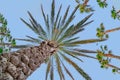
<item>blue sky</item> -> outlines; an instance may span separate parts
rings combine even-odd
[[[44,25],[43,18],[40,10],[40,6],[42,3],[46,14],[50,12],[50,5],[52,0],[14,0],[2,0],[0,3],[0,13],[2,13],[4,15],[8,22],[8,26],[11,31],[13,37],[18,38],[25,38],[26,34],[27,35],[35,36],[35,34],[27,27],[20,21],[20,17],[24,18],[24,19],[28,20],[28,16],[27,11],[30,11],[37,20],[43,25]],[[109,0],[108,3],[109,5],[107,9],[100,9],[95,1],[97,0],[91,0],[90,3],[95,10],[96,10],[90,20],[94,19],[94,22],[86,27],[85,31],[79,34],[81,39],[83,39],[96,38],[95,34],[96,32],[96,28],[100,26],[99,25],[102,21],[107,29],[115,28],[116,27],[120,27],[120,21],[116,20],[113,20],[110,15],[111,6],[114,5],[118,9],[120,9],[120,5],[119,7],[120,1],[118,0]],[[90,59],[82,58],[84,61],[84,63],[78,62],[76,60],[76,63],[80,66],[91,76],[93,80],[119,80],[120,78],[120,74],[113,74],[111,71],[111,69],[101,69],[99,64],[97,61]],[[116,31],[118,32],[110,33],[110,37],[109,40],[99,44],[108,45],[108,48],[112,50],[114,54],[120,55],[120,50],[119,43],[120,39],[118,35],[120,34],[120,31]],[[46,65],[44,64],[43,64],[26,80],[44,80],[45,69]],[[59,5],[62,4],[63,4],[62,13],[64,13],[64,11],[68,5],[71,5],[70,12],[73,10],[76,4],[74,0],[55,0],[56,4],[56,10],[58,10]],[[96,46],[96,44],[90,44],[88,45],[83,45],[81,46],[82,48],[94,50],[98,49],[99,46]],[[84,80],[77,72],[68,65],[68,66],[75,77],[75,80]],[[75,17],[74,23],[88,15],[89,14],[80,14],[79,11],[76,14],[76,19]],[[117,64],[117,62],[120,63],[119,61],[113,60],[112,63],[118,66],[120,66],[120,64]],[[59,80],[58,78],[60,77],[56,76],[55,79],[55,80]],[[18,44],[25,44],[22,42],[18,42]],[[70,80],[68,77],[67,80]]]

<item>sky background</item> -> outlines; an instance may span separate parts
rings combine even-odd
[[[50,13],[50,9],[51,1],[53,0],[1,0],[0,5],[0,13],[2,13],[4,15],[8,22],[8,26],[10,30],[13,37],[16,38],[25,38],[26,35],[36,36],[35,35],[20,19],[20,17],[21,17],[27,20],[28,20],[28,16],[27,11],[30,11],[32,14],[37,20],[39,22],[43,25],[44,25],[43,18],[40,10],[40,6],[42,3],[45,11],[45,13]],[[103,22],[107,30],[108,29],[114,28],[116,27],[120,27],[120,21],[116,20],[113,20],[111,17],[110,12],[112,5],[116,5],[114,6],[118,9],[120,9],[120,0],[107,0],[109,5],[108,8],[104,9],[100,9],[96,2],[96,0],[90,0],[89,4],[96,10],[94,13],[94,14],[90,19],[90,20],[94,20],[94,22],[86,27],[85,31],[84,31],[81,33],[79,35],[81,39],[85,39],[96,38],[96,28],[100,26],[98,25]],[[113,74],[111,71],[111,69],[102,69],[100,68],[100,64],[96,61],[91,59],[83,58],[82,58],[84,61],[84,63],[77,61],[76,62],[80,67],[92,77],[92,80],[120,80],[120,74]],[[108,45],[108,48],[111,49],[114,54],[120,55],[120,49],[119,45],[120,43],[120,39],[119,34],[120,36],[120,31],[116,31],[118,32],[110,33],[109,36],[111,37],[107,41],[100,43],[97,47],[96,44],[83,45],[82,44],[80,48],[84,49],[88,49],[95,50],[99,48],[99,45]],[[44,80],[45,74],[46,65],[44,64],[43,64],[26,80]],[[70,9],[70,13],[73,10],[76,5],[75,1],[73,0],[55,0],[56,4],[56,10],[58,10],[58,8],[60,5],[61,4],[63,5],[61,14],[64,13],[64,12],[68,5],[71,5]],[[75,70],[68,65],[68,67],[73,74],[73,75],[75,78],[75,80],[84,80]],[[79,10],[76,14],[76,17],[73,23],[75,23],[83,18],[89,14],[80,14]],[[118,66],[120,66],[120,61],[114,60],[113,59],[112,63]],[[59,78],[56,74],[55,79],[55,80],[59,80]],[[21,42],[17,42],[17,44],[26,44],[22,42]],[[70,78],[68,78],[65,80],[70,80]]]

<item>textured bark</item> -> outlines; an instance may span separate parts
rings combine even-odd
[[[57,48],[57,46],[53,43],[49,41],[44,41],[46,42],[42,42],[40,46],[31,47],[22,49],[17,51],[8,53],[4,53],[0,55],[0,80],[26,80],[29,75],[30,77],[30,74],[38,68],[44,61],[46,59],[50,56],[56,52]]]

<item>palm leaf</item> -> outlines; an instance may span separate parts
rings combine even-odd
[[[74,29],[74,25],[72,25],[68,28],[70,29],[67,29],[63,36],[58,40],[59,43],[64,40],[64,38],[68,37]]]
[[[60,64],[61,64],[60,61],[59,56],[56,54],[55,58],[56,56],[56,62],[58,73],[60,77],[60,80],[65,80],[64,74],[63,73],[62,68]]]
[[[63,65],[64,68],[66,72],[71,78],[73,80],[74,80],[73,76],[72,75],[66,67],[62,61],[63,60],[60,60],[62,65]]]
[[[53,80],[54,80],[54,69],[53,58],[51,60],[51,64],[50,75],[50,79]]]
[[[78,44],[86,44],[98,42],[105,41],[107,39],[86,39],[88,40],[83,40],[75,41],[68,44],[75,44],[73,45]]]
[[[15,49],[19,48],[17,49],[22,48],[33,47],[33,45],[28,45],[30,44],[26,45],[28,44],[24,45],[19,45],[11,46],[11,48],[17,48]]]
[[[44,20],[48,30],[49,32],[49,25],[46,17],[43,9],[43,6],[41,4],[41,9]]]
[[[80,26],[82,25],[94,14],[91,14],[87,16],[76,24],[75,26],[75,30],[76,30],[83,27],[84,26]]]
[[[78,52],[75,50],[76,51],[72,50],[73,51],[69,50],[73,53],[75,54],[73,55],[80,56],[81,56],[89,58],[96,59],[95,57],[87,55],[83,53]]]
[[[49,34],[50,30],[49,19],[49,18],[48,14],[46,18],[43,8],[42,4],[41,6],[41,9],[44,20],[45,24],[47,28],[47,33],[48,31],[47,35],[49,38],[50,34],[49,36],[50,32]]]
[[[82,49],[81,49],[76,48],[72,50],[84,53],[95,53],[96,55],[97,51],[90,50]]]
[[[42,37],[42,39],[45,39],[46,40],[46,36],[47,36],[46,32],[44,30],[41,25],[37,23],[37,21],[33,18],[32,14],[30,12],[27,13],[29,14],[30,18],[29,20],[30,20],[31,24],[27,23],[26,21],[21,18],[22,22],[24,22],[29,28],[32,29],[36,34],[40,35]],[[31,25],[31,24],[33,24]]]
[[[79,37],[75,37],[73,38],[69,38],[65,40],[64,39],[62,43],[67,43],[68,42],[69,43],[79,39]]]
[[[39,44],[40,42],[41,44],[42,40],[35,38],[34,38],[30,36],[25,36],[28,38]]]
[[[51,27],[53,27],[54,20],[55,12],[55,2],[56,1],[52,0],[51,11]]]
[[[50,72],[51,62],[49,59],[46,70],[46,76],[45,80],[47,80],[49,72]]]
[[[20,18],[23,23],[27,25],[30,29],[36,33],[36,32],[32,26],[24,20],[25,19]]]
[[[75,37],[73,36],[80,32],[84,30],[84,28],[82,28],[89,24],[93,22],[93,21],[94,20],[90,21],[82,25],[81,26],[81,27],[73,31],[68,37]],[[74,27],[74,29],[75,29],[75,28]]]
[[[77,25],[74,26],[74,25],[72,25],[65,31],[64,35],[57,41],[60,42],[65,39],[65,38],[72,37],[81,31],[84,30],[83,27],[93,22],[93,20],[89,22],[85,23],[92,16],[92,14],[89,15],[86,17],[84,19],[77,23]],[[85,24],[84,23],[85,23]]]
[[[68,26],[74,18],[75,16],[74,15],[77,10],[79,6],[77,6],[73,11],[70,16],[66,22],[63,27],[61,27],[60,31],[57,36],[57,40],[59,36],[60,37],[61,34],[65,32],[65,31],[68,27]]]
[[[62,6],[61,4],[57,13],[56,19],[54,25],[54,29],[57,28],[56,25],[58,23],[58,19],[61,11]]]
[[[70,16],[61,30],[61,31],[66,30],[66,29],[71,21],[73,20],[75,16],[74,15],[77,10],[79,7],[80,6],[76,6],[76,7],[73,11]]]
[[[70,4],[67,8],[63,18],[60,26],[63,26],[67,17],[69,10],[70,6]]]
[[[86,73],[75,63],[67,57],[65,55],[61,54],[64,59],[76,69],[79,73],[80,74],[87,80],[92,80],[87,73]]]
[[[23,39],[15,38],[15,40],[26,41],[27,42],[38,43],[42,42],[40,40],[38,41],[40,42],[29,39]]]
[[[59,10],[58,10],[56,18],[54,24],[54,28],[53,28],[52,32],[53,36],[52,34],[52,40],[55,40],[56,35],[58,31],[57,25],[59,17],[61,11],[62,5],[60,5]]]
[[[74,52],[68,50],[63,48],[60,49],[60,50],[67,54],[80,61],[83,62],[83,60],[82,60],[75,55]]]

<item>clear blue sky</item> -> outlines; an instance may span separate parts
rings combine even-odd
[[[2,13],[6,18],[8,22],[8,26],[12,33],[13,37],[18,38],[23,38],[27,35],[35,36],[35,34],[21,22],[19,18],[21,17],[27,20],[28,20],[28,16],[27,11],[30,11],[40,23],[44,25],[44,24],[42,16],[40,9],[40,4],[43,4],[45,11],[45,13],[49,13],[50,11],[50,5],[52,0],[1,0],[0,5],[0,13]],[[95,20],[93,23],[86,27],[86,30],[79,34],[82,39],[96,38],[95,33],[97,28],[102,21],[107,29],[118,27],[120,27],[120,21],[116,20],[113,20],[110,16],[110,10],[112,5],[116,5],[114,6],[118,8],[116,9],[120,9],[120,5],[119,7],[120,1],[118,0],[107,0],[109,5],[107,9],[100,9],[95,1],[97,0],[89,0],[91,1],[90,3],[96,11],[95,10],[93,17],[92,15],[91,19]],[[98,62],[91,59],[82,58],[84,61],[84,63],[79,62],[75,62],[82,68],[91,76],[93,80],[120,80],[120,74],[113,74],[111,71],[111,69],[105,70],[107,69],[101,69],[99,64]],[[108,48],[112,50],[114,54],[120,55],[120,49],[119,44],[120,39],[118,35],[120,35],[120,31],[116,31],[118,32],[110,33],[110,37],[109,40],[103,43],[100,43],[104,45],[104,44],[108,45]],[[27,80],[44,80],[45,74],[46,65],[42,63],[41,67],[36,70]],[[68,5],[71,5],[70,11],[72,11],[76,4],[74,0],[55,0],[56,4],[56,11],[60,4],[63,4],[62,12],[64,12],[64,11]],[[89,45],[83,45],[81,46],[82,48],[96,50],[100,46],[96,46],[96,44],[91,44]],[[68,65],[69,68],[71,68],[71,71],[76,78],[74,79],[77,80],[84,80],[77,72]],[[86,16],[88,14],[80,14],[78,10],[74,23]],[[120,61],[113,60],[113,62],[112,63],[118,66],[120,66]],[[59,80],[57,75],[55,78],[55,80]],[[18,44],[23,44],[20,42],[18,42]],[[70,80],[69,78],[65,80]]]

